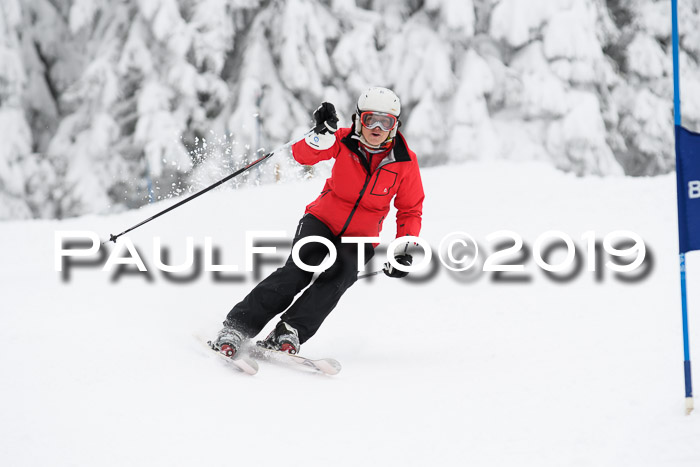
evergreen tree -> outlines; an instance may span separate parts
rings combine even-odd
[[[673,170],[670,11],[666,2],[649,0],[429,0],[424,1],[324,0],[63,0],[4,0],[0,5],[0,127],[4,132],[0,151],[0,218],[62,217],[124,209],[190,192],[218,179],[310,128],[312,111],[324,99],[335,103],[343,125],[349,125],[358,94],[369,85],[393,87],[403,100],[402,129],[424,166],[473,160],[539,160],[580,175],[655,175]],[[684,123],[692,128],[700,125],[700,91],[695,93],[700,55],[698,0],[681,0],[681,65],[684,87]],[[326,176],[330,163],[307,169],[298,166],[287,151],[229,186],[277,182],[304,176]]]

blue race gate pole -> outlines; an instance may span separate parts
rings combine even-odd
[[[684,365],[686,414],[690,414],[693,409],[692,379],[691,376],[691,365],[689,351],[689,341],[688,324],[687,311],[686,276],[685,253],[680,253],[681,304],[682,308],[683,333],[684,345]]]
[[[679,254],[680,266],[681,301],[684,349],[685,402],[686,414],[690,414],[693,409],[693,401],[688,325],[686,278],[685,251]],[[681,125],[680,81],[679,70],[679,46],[678,29],[677,0],[672,0],[672,37],[673,59],[674,93],[674,124],[677,130]],[[682,183],[677,163],[677,183]],[[675,135],[679,134],[676,130]],[[678,145],[675,150],[678,151]]]

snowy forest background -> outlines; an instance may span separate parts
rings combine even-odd
[[[402,129],[423,167],[472,160],[539,160],[579,175],[658,175],[674,170],[670,0],[200,0],[0,0],[0,219],[51,218],[119,211],[199,189],[276,146],[302,134],[311,126],[311,113],[324,99],[334,103],[347,126],[360,90],[372,84],[393,88],[403,101]],[[696,130],[700,125],[700,0],[679,1],[683,113],[685,126]],[[324,166],[313,170],[293,163],[287,151],[231,185],[268,183],[324,174]]]

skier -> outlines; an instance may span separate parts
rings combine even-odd
[[[293,242],[312,235],[324,237],[333,243],[337,252],[337,260],[318,276],[315,282],[292,304],[293,298],[311,282],[313,275],[297,266],[290,255],[285,264],[261,282],[229,312],[213,347],[232,358],[245,339],[256,336],[269,321],[285,310],[273,331],[258,345],[296,355],[302,344],[315,334],[324,320],[334,308],[345,291],[357,280],[358,250],[363,247],[365,264],[373,257],[375,244],[341,243],[341,237],[377,237],[393,200],[397,211],[397,238],[408,235],[419,236],[424,194],[416,155],[410,150],[398,129],[401,108],[399,99],[392,90],[373,86],[359,96],[351,128],[337,128],[338,119],[334,106],[327,102],[322,103],[313,114],[317,127],[324,128],[292,146],[293,157],[301,164],[312,165],[335,157],[332,173],[319,196],[308,205],[298,225]],[[299,258],[307,265],[320,266],[329,249],[316,241],[300,247]],[[395,259],[400,264],[409,266],[413,263],[406,246],[395,249]],[[386,263],[384,273],[391,277],[403,277],[408,274]]]

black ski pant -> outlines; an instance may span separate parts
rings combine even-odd
[[[300,221],[293,241],[293,245],[303,238],[309,236],[319,236],[330,240],[335,246],[337,253],[337,260],[318,276],[312,285],[292,304],[296,295],[309,285],[313,277],[313,272],[304,271],[295,264],[291,254],[284,265],[258,284],[249,294],[230,311],[224,324],[238,329],[248,337],[255,337],[269,321],[279,314],[286,310],[280,319],[298,331],[301,344],[314,335],[330,312],[334,309],[344,292],[357,281],[358,267],[358,243],[341,243],[341,238],[334,235],[326,225],[311,214],[306,214]],[[328,255],[328,248],[321,243],[312,242],[300,247],[299,258],[308,266],[319,266]],[[365,264],[373,257],[374,251],[372,244],[364,244]]]

